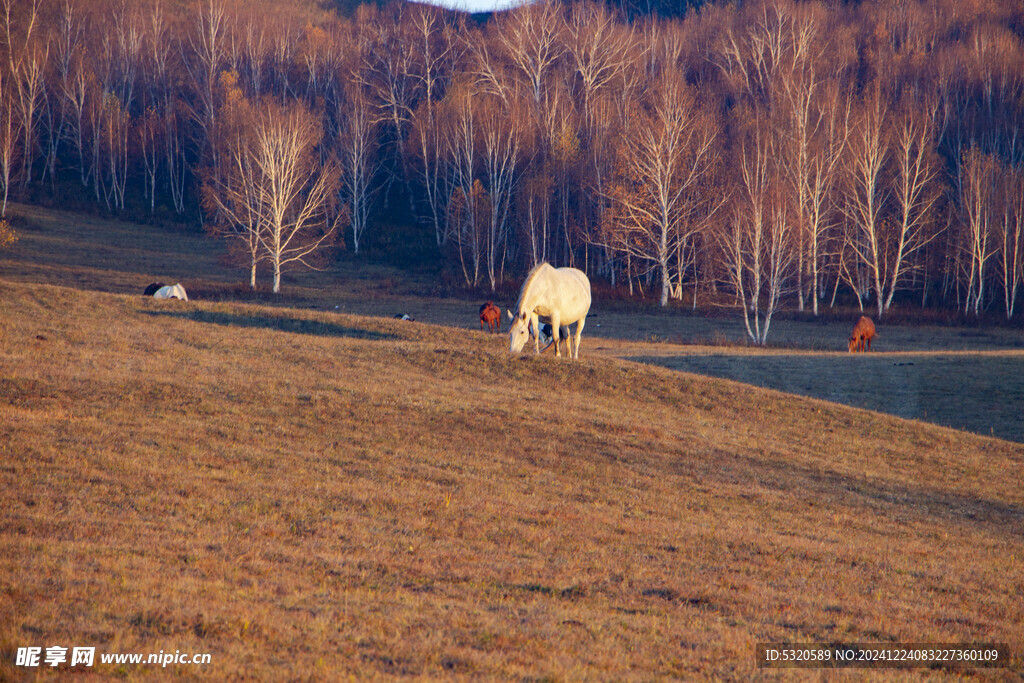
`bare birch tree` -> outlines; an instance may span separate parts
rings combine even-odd
[[[413,73],[423,96],[411,119],[412,157],[416,175],[424,192],[430,220],[433,227],[437,246],[442,247],[447,237],[443,219],[448,196],[444,189],[442,162],[443,141],[438,127],[437,102],[444,93],[451,75],[451,64],[457,57],[456,41],[453,27],[446,23],[440,10],[424,5],[414,5],[411,10],[411,26],[410,33],[413,37],[413,53],[419,64]]]
[[[802,236],[802,246],[806,254],[806,267],[810,279],[809,294],[814,315],[818,315],[825,258],[835,255],[828,251],[829,236],[835,228],[834,211],[837,200],[837,187],[850,132],[850,101],[841,91],[841,87],[834,82],[823,87],[824,93],[815,105],[815,131],[806,150],[806,164],[799,180],[804,188],[797,195]]]
[[[225,0],[202,0],[196,13],[193,28],[186,36],[190,50],[187,54],[183,43],[181,47],[182,61],[189,74],[197,102],[190,105],[193,117],[202,132],[201,144],[204,152],[214,150],[217,103],[216,96],[219,74],[227,54],[227,25]],[[218,167],[218,156],[214,153],[211,161],[214,169]]]
[[[95,180],[100,187],[107,209],[124,209],[129,159],[129,143],[132,127],[131,117],[128,110],[113,93],[107,93],[103,99],[100,111],[100,136],[99,145],[102,150],[103,160]]]
[[[745,326],[749,337],[756,344],[765,345],[773,318],[792,273],[795,251],[790,204],[778,166],[779,153],[768,124],[763,117],[754,114],[744,133],[738,160],[739,177],[732,215],[719,239],[731,283],[742,306]]]
[[[687,212],[699,204],[691,197],[713,169],[717,136],[714,123],[696,107],[695,95],[676,72],[669,72],[656,88],[649,112],[637,111],[631,119],[621,143],[620,177],[609,194],[615,213],[614,224],[609,239],[614,248],[637,259],[653,262],[661,277],[660,305],[667,305],[671,284],[670,260],[678,241],[686,238],[692,225]]]
[[[251,290],[256,291],[257,267],[266,255],[262,248],[262,239],[266,225],[258,185],[261,179],[256,163],[253,133],[255,127],[254,112],[238,90],[228,97],[224,112],[226,140],[220,140],[225,149],[222,153],[224,160],[223,172],[219,177],[209,176],[203,184],[203,203],[207,213],[220,221],[211,223],[209,227],[214,234],[231,239],[244,254],[249,269]]]
[[[346,88],[347,95],[340,121],[336,145],[340,162],[342,198],[348,205],[352,240],[354,253],[359,253],[363,236],[369,221],[369,213],[374,194],[374,180],[380,167],[380,162],[377,156],[377,115],[359,82],[351,82]]]
[[[857,122],[851,137],[847,162],[847,179],[844,209],[854,232],[847,241],[850,252],[868,271],[876,301],[877,314],[880,318],[884,311],[885,296],[891,272],[886,232],[892,229],[891,222],[884,214],[885,206],[891,195],[884,175],[890,151],[888,102],[877,86],[862,102]]]
[[[273,271],[273,293],[280,293],[281,275],[285,267],[295,263],[312,268],[311,256],[334,234],[335,225],[329,222],[329,208],[337,191],[338,177],[335,167],[321,165],[316,148],[322,137],[321,125],[305,108],[295,103],[289,109],[267,104],[258,115],[255,132],[255,165],[258,171],[259,203],[266,229],[261,238]]]
[[[56,86],[51,83],[48,99],[48,105],[52,111],[47,158],[47,167],[52,181],[55,179],[57,163],[61,145],[70,139],[70,129],[71,102],[66,95],[70,90],[76,61],[82,61],[82,54],[85,50],[84,37],[85,28],[81,12],[77,10],[72,0],[64,0],[60,7],[55,26],[52,31],[53,57],[52,62],[55,74]]]
[[[564,52],[564,43],[560,36],[565,27],[561,4],[550,0],[539,1],[522,5],[496,18],[495,37],[503,53],[512,66],[512,73],[522,81],[537,107],[541,104],[546,81]]]
[[[321,164],[317,147],[321,142],[322,128],[312,114],[299,104],[284,106],[266,103],[251,116],[250,130],[236,134],[228,143],[230,166],[219,173],[208,172],[207,206],[222,210],[235,231],[252,248],[254,236],[272,268],[274,293],[280,293],[282,272],[291,265],[314,267],[313,258],[334,234],[335,226],[329,219],[331,205],[337,192],[338,174],[334,166]],[[253,255],[252,273],[254,278],[256,257]]]
[[[186,155],[186,145],[184,121],[187,115],[184,111],[186,105],[175,99],[167,102],[163,110],[163,123],[164,159],[170,193],[175,210],[180,214],[185,210],[185,197],[186,185],[189,174],[189,167]]]
[[[483,249],[483,237],[481,229],[486,192],[477,178],[479,163],[479,113],[470,85],[465,82],[458,82],[452,85],[443,110],[446,165],[451,176],[452,195],[449,201],[448,218],[460,262],[467,285],[474,286],[479,282]]]
[[[816,217],[812,185],[817,179],[816,172],[823,170],[820,160],[814,158],[814,152],[825,123],[824,112],[819,104],[826,81],[837,76],[822,69],[822,54],[827,47],[819,35],[821,28],[813,15],[806,13],[797,14],[785,33],[786,47],[785,62],[778,79],[778,84],[771,84],[780,92],[773,99],[784,135],[783,151],[786,155],[787,178],[797,212],[797,248],[796,290],[799,310],[804,310],[806,296],[811,295],[813,310],[817,313],[816,290],[816,278],[816,255],[821,246],[814,239],[820,235],[820,226],[812,224]],[[807,288],[804,283],[805,273],[809,275]]]
[[[18,36],[15,19],[11,16],[15,0],[0,0],[0,9],[10,77],[9,90],[18,111],[20,122],[22,163],[21,180],[23,187],[27,186],[33,175],[33,163],[36,156],[37,119],[45,85],[45,73],[49,56],[49,41],[38,29],[41,0],[29,0],[23,29]]]
[[[933,228],[933,210],[939,197],[936,181],[939,165],[934,152],[934,109],[929,102],[914,102],[908,97],[897,117],[892,139],[892,151],[894,170],[892,194],[896,208],[892,232],[887,250],[892,255],[889,259],[888,292],[885,296],[884,309],[889,310],[903,274],[909,270],[916,253],[934,239],[936,234]]]
[[[1013,317],[1017,295],[1024,277],[1024,172],[1020,167],[1004,169],[999,185],[999,202],[1001,210],[997,216],[1000,256],[1001,278],[1003,287],[1005,311],[1008,320]]]
[[[393,165],[385,194],[386,202],[394,179],[400,180],[407,196],[410,208],[415,212],[414,198],[411,190],[406,143],[407,131],[414,112],[418,81],[413,75],[416,67],[405,24],[405,6],[397,3],[389,7],[395,14],[387,20],[380,20],[359,25],[362,65],[356,72],[379,111],[378,119],[385,125],[382,129],[387,131],[392,154]]]
[[[566,49],[571,59],[573,75],[578,79],[584,128],[590,133],[599,125],[593,106],[594,99],[603,91],[616,84],[620,85],[628,67],[636,58],[633,37],[627,27],[619,25],[609,10],[601,5],[580,2],[571,8],[572,14],[567,26]]]
[[[145,40],[144,29],[137,6],[123,1],[119,4],[114,4],[111,9],[110,30],[102,35],[102,53],[108,72],[104,79],[104,88],[115,96],[129,110],[134,101],[136,84],[142,61],[142,53]]]
[[[9,94],[7,82],[4,81],[4,71],[0,68],[0,183],[2,183],[3,199],[0,211],[0,218],[5,217],[8,201],[13,168],[17,132],[14,126],[14,120],[13,101]]]
[[[509,230],[509,210],[514,189],[518,179],[517,170],[519,166],[522,145],[519,132],[516,128],[517,121],[526,117],[525,113],[517,115],[505,110],[498,99],[492,97],[487,99],[480,114],[482,172],[488,188],[489,206],[489,218],[486,239],[486,262],[488,279],[493,293],[502,274]]]
[[[85,56],[80,52],[71,59],[67,73],[61,76],[61,93],[67,109],[66,133],[77,155],[77,162],[82,186],[87,188],[91,180],[92,165],[88,159],[89,154],[86,129],[87,123],[87,98],[94,90],[90,84],[91,77],[85,65]]]
[[[961,164],[960,199],[962,214],[962,248],[965,253],[967,262],[962,268],[961,276],[964,280],[965,301],[964,313],[972,312],[978,316],[985,305],[987,270],[988,264],[995,251],[992,241],[992,209],[995,199],[995,189],[998,163],[993,155],[982,152],[977,146],[973,146],[965,154]]]

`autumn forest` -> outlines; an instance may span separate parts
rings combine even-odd
[[[592,279],[662,303],[716,297],[743,310],[751,340],[764,343],[772,316],[781,306],[814,314],[842,302],[884,317],[891,306],[947,309],[969,317],[985,313],[1014,318],[1024,272],[1024,5],[1000,0],[759,1],[709,4],[668,19],[591,2],[538,2],[482,19],[398,0],[343,12],[314,5],[213,0],[0,0],[0,190],[3,202],[75,191],[101,212],[178,216],[225,240],[252,287],[268,272],[278,292],[283,271],[361,254],[380,223],[399,216],[465,286],[493,289],[542,261],[583,268]]]

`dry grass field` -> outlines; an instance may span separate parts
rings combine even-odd
[[[874,353],[852,357],[845,349],[851,322],[832,318],[813,322],[778,319],[773,324],[769,350],[747,346],[742,322],[736,315],[694,313],[685,309],[661,310],[605,300],[598,296],[588,319],[582,351],[635,360],[824,399],[1024,443],[1024,331],[1010,327],[913,325],[880,322]],[[324,311],[388,317],[406,312],[419,321],[466,329],[479,329],[477,311],[480,301],[430,296],[438,285],[425,277],[376,264],[369,266],[347,256],[326,272],[305,271],[287,275],[282,297],[250,293],[245,285],[247,273],[223,266],[217,245],[201,234],[100,219],[16,204],[12,209],[18,223],[26,225],[14,250],[0,254],[0,279],[64,285],[106,292],[139,294],[150,281],[183,282],[193,298],[205,300],[246,301]],[[514,306],[514,294],[495,298],[502,307]]]
[[[584,346],[580,363],[508,355],[500,336],[343,312],[363,305],[432,307],[413,299],[376,297],[361,283],[306,308],[325,273],[291,281],[293,306],[224,301],[161,302],[139,296],[134,285],[183,273],[224,299],[232,286],[188,239],[175,241],[174,269],[149,254],[160,231],[140,228],[140,255],[94,266],[84,290],[41,283],[55,274],[66,284],[80,265],[49,262],[38,244],[46,229],[27,234],[0,268],[0,680],[52,677],[53,671],[13,666],[19,646],[94,646],[101,652],[211,653],[208,666],[96,665],[94,676],[317,680],[411,678],[532,680],[773,679],[753,658],[757,641],[1009,642],[1014,648],[1011,668],[993,672],[1000,679],[1024,673],[1024,448],[1017,444],[724,380],[619,360],[642,345],[599,336],[617,324],[611,314]],[[77,252],[82,265],[93,250],[124,249],[109,238]],[[961,671],[914,671],[913,678],[959,678]],[[905,680],[907,673],[874,670],[871,677]],[[35,253],[39,271],[19,276],[28,263]]]

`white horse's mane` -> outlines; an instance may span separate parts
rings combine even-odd
[[[524,296],[529,289],[534,279],[543,266],[549,266],[548,262],[542,262],[535,266],[534,266],[528,274],[521,288],[516,306],[517,315],[522,313],[522,307]]]

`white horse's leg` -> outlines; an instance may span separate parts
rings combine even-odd
[[[560,318],[556,311],[556,313],[550,317],[552,318],[550,322],[552,329],[553,340],[556,351],[556,357],[561,357],[560,348]]]
[[[576,325],[575,340],[575,352],[574,359],[578,359],[578,354],[581,337],[582,333],[585,323],[585,316],[579,320]]]

